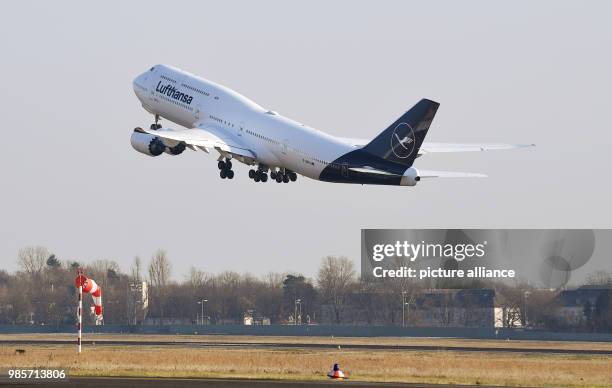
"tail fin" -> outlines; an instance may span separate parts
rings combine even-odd
[[[427,132],[439,106],[439,103],[426,99],[422,99],[390,126],[365,146],[362,150],[390,161],[410,167],[416,158]]]

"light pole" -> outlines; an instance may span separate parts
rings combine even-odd
[[[204,310],[204,303],[208,302],[208,300],[206,299],[202,299],[200,300],[196,303],[201,305],[201,325],[205,324],[204,323],[203,308]]]
[[[298,304],[300,307],[300,316],[301,314],[301,299],[295,299],[294,308],[294,325],[297,325],[298,309]]]
[[[405,327],[405,297],[406,291],[402,291],[402,327]]]
[[[525,325],[524,323],[525,329],[528,325],[527,314],[527,299],[531,292],[527,290],[527,291],[524,292],[524,315]]]
[[[413,296],[410,296],[409,300],[410,301],[406,302],[406,297],[407,291],[402,291],[402,327],[405,327],[405,306],[409,306],[413,301]]]

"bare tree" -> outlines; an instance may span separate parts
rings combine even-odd
[[[141,282],[142,280],[142,265],[140,257],[136,256],[133,261],[133,263],[130,269],[131,275],[130,273],[131,281],[134,282]]]
[[[164,318],[164,306],[168,292],[167,287],[169,282],[171,267],[166,251],[161,249],[158,249],[153,256],[149,265],[148,270],[151,287],[151,298],[150,303],[152,312],[158,312],[160,318]]]
[[[287,274],[284,274],[272,272],[268,272],[268,273],[262,276],[262,280],[268,287],[273,288],[281,288],[283,284],[283,280],[284,280]]]
[[[99,259],[94,261],[90,264],[86,266],[87,273],[97,281],[103,288],[107,288],[108,284],[109,277],[112,278],[116,277],[116,274],[120,272],[120,267],[118,263],[112,260],[103,259]]]
[[[148,271],[149,273],[149,279],[152,286],[161,289],[167,286],[169,279],[171,271],[171,266],[169,261],[165,250],[158,249],[153,256],[149,265]]]
[[[198,288],[202,287],[205,283],[207,279],[207,274],[203,271],[192,266],[189,271],[188,275],[187,276],[187,281],[190,286],[195,289]]]
[[[497,287],[497,292],[499,294],[497,298],[497,303],[502,309],[504,327],[512,327],[525,326],[528,324],[527,319],[528,302],[531,289],[528,284],[518,282],[513,286],[499,284]]]
[[[40,274],[45,267],[46,263],[50,256],[50,254],[47,248],[40,246],[32,247],[34,246],[29,246],[19,250],[17,260],[19,267],[25,272],[31,275],[34,274]]]
[[[344,307],[345,301],[355,277],[355,272],[353,263],[347,257],[340,257],[328,256],[323,259],[318,272],[317,282],[322,296],[324,300],[331,304],[334,312],[336,324],[341,322],[341,314]]]

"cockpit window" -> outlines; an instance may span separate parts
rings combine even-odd
[[[266,114],[273,115],[278,115],[278,113],[274,111],[270,110],[266,112]]]
[[[155,67],[151,67],[150,72],[151,70],[151,72],[155,70]]]

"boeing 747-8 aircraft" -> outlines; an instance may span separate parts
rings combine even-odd
[[[528,145],[422,143],[439,106],[436,102],[424,98],[372,140],[347,139],[333,136],[282,116],[275,112],[264,108],[249,99],[230,89],[171,66],[157,64],[133,80],[133,88],[144,109],[155,116],[155,122],[148,128],[135,128],[130,143],[138,151],[152,157],[163,154],[178,155],[187,148],[209,152],[214,149],[219,153],[218,164],[221,178],[233,179],[234,175],[232,160],[236,160],[253,167],[248,176],[256,182],[267,182],[269,174],[277,183],[295,181],[298,174],[317,180],[330,182],[413,186],[423,178],[438,177],[482,177],[482,174],[418,170],[413,165],[416,158],[424,154],[436,152],[457,152],[520,148]],[[162,117],[187,129],[166,129],[159,122]]]

